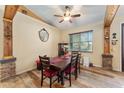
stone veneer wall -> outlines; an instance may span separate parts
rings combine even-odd
[[[109,54],[105,55],[107,54],[103,54],[102,57],[102,61],[103,69],[110,70],[114,69],[112,67],[112,61],[113,55]]]
[[[8,62],[4,62],[3,59],[1,63],[0,61],[0,80],[3,80],[15,75],[16,74],[15,69],[15,60],[9,60]]]

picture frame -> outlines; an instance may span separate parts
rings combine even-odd
[[[44,28],[40,30],[39,33],[39,37],[42,42],[47,42],[49,38],[49,34],[45,28]]]

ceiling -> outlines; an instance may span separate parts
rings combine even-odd
[[[124,9],[124,5],[120,5],[120,6],[116,14],[116,17],[124,17],[124,11],[123,13]]]
[[[71,23],[68,21],[64,21],[61,23],[58,22],[61,20],[61,19],[54,16],[52,15],[56,14],[59,15],[63,15],[65,10],[65,6],[63,5],[26,5],[26,7],[32,11],[43,19],[48,23],[56,27],[61,30],[66,30],[66,29],[78,27],[84,25],[91,24],[99,22],[104,21],[105,14],[106,8],[106,6],[104,5],[80,5],[72,6],[71,4],[70,8],[71,6],[71,14],[76,14],[80,13],[81,15],[81,17],[75,18],[72,19],[72,23]]]
[[[76,6],[71,6],[73,5],[69,6],[72,8],[71,14],[76,14],[80,13],[81,15],[81,17],[73,19],[73,23],[71,23],[67,21],[61,22],[63,23],[58,23],[61,19],[58,18],[53,16],[54,14],[63,15],[63,14],[65,10],[65,6],[61,5],[26,5],[26,7],[32,11],[37,15],[41,17],[43,19],[48,23],[56,27],[61,30],[66,30],[70,28],[80,27],[81,26],[95,23],[100,22],[104,22],[105,13],[106,9],[106,6],[104,5],[90,5],[78,6],[80,5]],[[118,13],[117,11],[116,17],[124,17],[124,12],[121,12],[124,10],[124,6],[122,4],[119,8]],[[3,15],[3,11],[5,7],[2,5],[0,5],[0,11]]]

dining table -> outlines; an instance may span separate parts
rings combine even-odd
[[[69,65],[71,61],[71,56],[66,56],[68,57],[65,56],[61,56],[63,57],[54,57],[50,59],[50,64],[55,67],[58,68],[58,69],[60,73],[61,81],[61,85],[64,85],[64,72],[65,70]]]

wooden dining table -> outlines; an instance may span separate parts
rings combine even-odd
[[[59,72],[60,70],[61,80],[61,85],[64,85],[64,72],[65,70],[69,65],[71,61],[70,62],[71,58],[72,57],[55,57],[50,59],[50,64],[55,67],[58,68]]]

